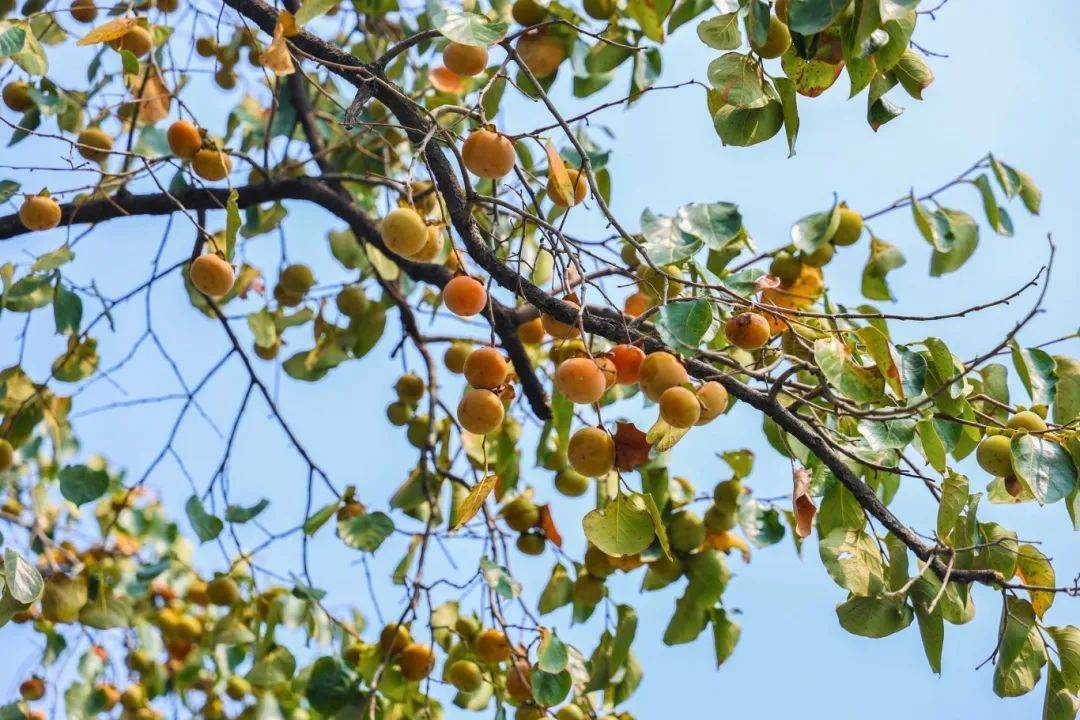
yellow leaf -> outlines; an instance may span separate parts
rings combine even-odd
[[[457,530],[475,517],[494,488],[498,479],[496,475],[487,475],[469,489],[468,493],[459,506],[459,517],[452,530]]]
[[[278,77],[292,74],[294,70],[292,59],[287,47],[285,38],[294,35],[299,32],[296,26],[294,17],[287,11],[282,11],[278,16],[275,26],[272,42],[266,50],[261,54],[260,59],[263,65],[271,70]]]
[[[108,42],[120,38],[126,34],[137,21],[133,18],[116,18],[104,24],[93,29],[85,36],[77,42],[77,46],[83,46]]]
[[[562,206],[567,207],[574,204],[574,189],[564,163],[552,143],[548,140],[546,144],[546,151],[548,163],[548,191],[552,196],[553,201]]]

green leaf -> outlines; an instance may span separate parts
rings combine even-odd
[[[718,668],[729,658],[738,642],[741,632],[740,626],[729,618],[726,612],[719,608],[715,608],[710,611],[710,620],[713,628],[714,650]]]
[[[21,187],[21,184],[15,181],[4,179],[6,180],[0,180],[0,203],[6,202],[18,192]]]
[[[643,495],[639,493],[621,494],[602,508],[594,509],[585,516],[582,522],[586,538],[603,552],[613,556],[633,555],[648,548],[656,533],[652,516],[648,509]]]
[[[1080,700],[1065,686],[1062,673],[1053,663],[1049,663],[1048,668],[1046,691],[1042,716],[1043,720],[1074,720],[1080,707]]]
[[[789,78],[783,77],[773,78],[773,83],[782,105],[783,123],[789,149],[789,158],[795,156],[795,147],[800,125],[800,120],[798,111],[797,96],[795,85]]]
[[[706,300],[693,300],[688,302],[670,302],[662,306],[657,313],[656,324],[664,342],[679,351],[695,350],[705,340],[714,322],[714,315],[711,303]]]
[[[296,669],[296,660],[289,650],[281,646],[276,646],[256,661],[246,675],[246,679],[258,688],[267,688],[284,683],[288,683],[293,679]]]
[[[45,253],[37,257],[31,268],[31,272],[40,272],[53,270],[73,260],[75,255],[66,242],[65,244],[54,250]]]
[[[904,449],[914,438],[916,423],[914,419],[906,418],[904,419],[882,421],[864,420],[858,423],[858,431],[867,441],[871,448],[876,451],[895,449]]]
[[[489,22],[484,16],[469,12],[449,12],[438,28],[440,33],[447,38],[461,44],[485,48],[502,40],[508,29],[508,24],[501,22]]]
[[[4,296],[4,307],[14,312],[28,312],[43,307],[51,302],[53,298],[53,287],[52,276],[48,274],[32,274],[23,277],[10,286]]]
[[[645,240],[643,247],[650,260],[657,265],[662,266],[676,263],[691,257],[704,245],[703,240],[680,231],[676,219],[655,215],[647,209],[641,215],[641,228]]]
[[[534,667],[531,671],[531,682],[533,696],[537,703],[543,706],[556,705],[565,699],[570,690],[572,683],[570,673],[566,670],[556,673],[549,673]],[[513,672],[512,668],[509,672]]]
[[[750,56],[732,52],[725,54],[711,62],[708,67],[707,76],[710,83],[717,92],[720,100],[726,105],[741,109],[759,109],[772,102],[773,98],[769,95],[757,64]]]
[[[567,647],[554,632],[544,633],[540,644],[537,650],[537,667],[545,673],[556,674],[562,672],[567,666],[569,658]]]
[[[1056,363],[1053,357],[1039,348],[1022,349],[1014,339],[1010,344],[1011,354],[1014,366],[1024,386],[1032,400],[1036,404],[1049,405],[1052,401],[1054,393]]]
[[[697,25],[697,35],[704,44],[712,48],[720,50],[736,50],[742,43],[742,36],[739,26],[738,13],[728,13],[705,20]]]
[[[720,251],[726,250],[730,244],[742,237],[743,220],[736,204],[725,202],[716,202],[712,203],[694,203],[685,205],[679,208],[676,214],[676,223],[679,230],[695,238],[702,240],[706,246],[713,250]]]
[[[350,547],[367,552],[375,552],[379,547],[394,531],[394,524],[391,518],[381,511],[377,511],[339,520],[337,527],[338,536]]]
[[[1011,444],[1013,467],[1017,477],[1027,486],[1040,504],[1050,504],[1068,497],[1077,487],[1077,469],[1068,453],[1062,446],[1041,436],[1026,434],[1021,434],[1013,437]]]
[[[990,181],[987,175],[983,174],[978,177],[972,182],[980,192],[986,217],[992,228],[1000,235],[1011,237],[1013,233],[1013,228],[1011,220],[1003,208],[1000,208],[992,189]]]
[[[130,50],[122,49],[121,48],[120,53],[123,71],[126,75],[138,75],[140,72],[140,65],[137,57]]]
[[[934,75],[929,65],[921,54],[909,47],[904,51],[894,67],[893,71],[897,79],[906,92],[914,98],[921,100],[923,91],[934,81]]]
[[[932,671],[940,676],[944,633],[943,620],[940,614],[930,614],[920,605],[915,605],[915,614],[925,654]]]
[[[875,132],[881,127],[902,114],[905,109],[890,101],[885,95],[894,87],[897,81],[892,76],[887,77],[879,74],[874,77],[869,85],[868,99],[867,122]]]
[[[338,0],[304,0],[303,4],[295,14],[295,19],[297,26],[302,27],[314,19],[328,12],[339,5]],[[322,710],[318,710],[326,714],[331,714]]]
[[[880,14],[883,21],[891,20],[908,16],[912,14],[919,4],[920,0],[880,0]]]
[[[1053,410],[1053,422],[1063,425],[1067,424],[1080,415],[1080,360],[1061,355],[1052,357],[1055,363],[1054,375]]]
[[[970,215],[965,212],[944,208],[933,211],[939,225],[943,229],[942,242],[946,249],[942,250],[935,249],[931,261],[931,275],[935,277],[957,270],[969,259],[977,247],[979,232],[978,225]]]
[[[956,542],[950,542],[953,531],[964,509],[967,505],[969,496],[969,482],[967,477],[961,474],[948,471],[942,483],[942,494],[938,509],[937,526],[937,534],[940,541],[956,546]]]
[[[796,248],[805,254],[811,254],[827,243],[836,232],[840,222],[840,215],[838,205],[835,200],[832,206],[829,210],[812,214],[802,218],[791,227],[791,239]]]
[[[857,596],[870,596],[880,591],[883,585],[883,568],[880,550],[867,531],[838,528],[822,538],[819,544],[819,554],[829,574],[837,584]]]
[[[865,597],[853,595],[835,608],[841,626],[850,633],[869,638],[882,638],[904,629],[911,623],[913,616],[911,609],[905,604],[903,597],[884,596],[880,597]]]
[[[80,506],[96,500],[102,496],[108,488],[109,482],[108,474],[104,470],[91,468],[85,465],[65,466],[59,473],[59,481],[62,495],[71,502]]]
[[[1057,648],[1063,681],[1070,692],[1075,694],[1080,692],[1080,628],[1069,626],[1053,626],[1045,628]]]
[[[77,334],[80,328],[83,310],[82,301],[77,294],[68,290],[58,281],[54,290],[53,309],[54,321],[57,334]]]
[[[351,701],[359,698],[358,690],[359,676],[338,657],[322,657],[315,661],[307,681],[305,695],[314,710],[323,715],[330,716],[343,708]]]
[[[323,507],[311,516],[307,518],[303,526],[304,535],[312,535],[320,529],[329,519],[333,517],[340,506],[338,502],[332,502]]]
[[[1039,632],[1032,606],[1025,600],[1013,597],[1007,597],[1002,613],[1001,626],[1001,636],[993,680],[993,691],[1000,697],[1017,697],[1031,691],[1040,679],[1042,666],[1046,663],[1046,650]]]
[[[865,298],[876,300],[896,300],[888,286],[886,277],[889,272],[905,265],[906,261],[901,251],[894,246],[871,234],[870,254],[862,274],[861,291]]]
[[[203,543],[216,539],[224,527],[222,520],[208,513],[200,500],[196,495],[192,495],[185,504],[185,510],[188,518],[196,534]]]
[[[11,57],[16,55],[22,51],[26,44],[26,40],[29,33],[29,26],[24,22],[20,22],[0,20],[0,57]]]
[[[513,579],[505,568],[494,563],[488,557],[481,557],[480,566],[484,580],[488,586],[494,589],[496,593],[505,599],[512,600],[521,594],[522,587],[520,582]]]
[[[723,144],[740,147],[748,147],[765,141],[776,135],[784,125],[784,114],[782,105],[778,97],[762,107],[744,109],[725,104],[719,92],[711,89],[706,93],[709,110],[712,115],[714,127]],[[765,85],[765,92],[775,95],[776,91],[769,85]]]
[[[4,549],[4,573],[6,585],[6,593],[23,605],[31,604],[40,598],[44,589],[44,582],[38,570],[13,549],[9,547]]]
[[[852,530],[861,531],[867,523],[866,515],[858,501],[850,491],[838,481],[834,480],[828,486],[823,496],[817,516],[817,522],[819,537],[823,538],[829,536],[836,530]]]
[[[978,528],[983,547],[976,554],[976,566],[983,568],[996,570],[1007,580],[1012,579],[1016,572],[1018,561],[1018,545],[1016,533],[1005,529],[995,523],[978,523]]]
[[[884,391],[884,379],[875,369],[856,365],[846,345],[840,340],[833,338],[816,340],[814,347],[814,360],[831,384],[845,396],[857,402],[872,402],[881,398]]]
[[[253,519],[263,512],[269,504],[269,500],[264,498],[252,506],[246,507],[235,505],[230,505],[226,508],[225,515],[225,520],[231,523],[244,523]]]
[[[792,31],[804,35],[813,35],[823,30],[835,20],[849,3],[851,0],[790,0],[788,15],[788,25]]]
[[[572,602],[573,583],[562,564],[556,563],[553,568],[551,575],[539,598],[538,609],[541,614],[547,614]]]
[[[1030,213],[1035,214],[1039,214],[1042,200],[1042,193],[1029,175],[1022,171],[1015,170],[1016,175],[1020,178],[1020,193],[1022,201]]]
[[[226,205],[225,252],[225,258],[231,262],[234,256],[237,234],[241,224],[241,220],[237,202],[238,198],[238,193],[236,189],[232,189],[228,197]]]
[[[740,528],[753,545],[760,547],[776,544],[784,538],[785,528],[778,511],[774,507],[768,506],[755,500],[750,494],[745,493],[739,496],[737,503],[737,518]]]

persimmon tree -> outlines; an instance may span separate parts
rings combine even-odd
[[[1014,697],[1045,685],[1045,718],[1074,718],[1080,689],[1080,628],[1052,624],[1055,599],[1076,594],[1032,539],[982,518],[985,503],[1046,505],[1047,522],[1080,524],[1079,363],[1048,338],[1021,345],[1021,332],[1042,306],[1054,259],[1052,238],[1026,284],[978,305],[924,317],[893,310],[888,274],[906,263],[902,252],[873,231],[882,215],[911,214],[911,235],[930,244],[930,275],[954,273],[975,252],[980,233],[1022,233],[1009,212],[1038,213],[1042,195],[1030,176],[989,153],[932,192],[906,194],[876,209],[850,207],[840,199],[792,224],[790,241],[762,248],[736,204],[716,201],[642,213],[636,227],[610,210],[621,183],[606,164],[618,141],[594,130],[594,120],[649,93],[699,93],[724,145],[785,142],[794,154],[801,112],[846,74],[851,96],[866,95],[866,120],[876,129],[900,116],[899,96],[920,97],[934,78],[916,26],[939,9],[911,0],[585,0],[582,6],[526,0],[401,7],[394,1],[155,0],[104,7],[89,0],[33,0],[0,16],[0,78],[8,137],[72,181],[45,189],[28,170],[1,181],[0,242],[33,233],[34,258],[4,255],[2,318],[23,328],[3,349],[25,349],[31,324],[52,328],[63,344],[47,374],[22,367],[22,350],[0,374],[3,555],[0,624],[28,624],[42,637],[43,655],[2,717],[163,716],[429,718],[470,710],[500,718],[630,717],[622,708],[647,671],[631,648],[639,632],[633,597],[619,597],[605,582],[616,573],[638,575],[643,592],[668,591],[673,609],[658,640],[676,646],[711,632],[718,666],[734,652],[741,631],[723,597],[732,565],[789,534],[799,547],[814,534],[823,569],[847,593],[834,611],[843,630],[873,639],[918,628],[931,669],[940,671],[946,626],[971,621],[978,603],[1002,614],[996,637],[989,637],[995,694]],[[136,477],[81,452],[72,420],[80,387],[122,373],[136,346],[110,368],[99,367],[98,344],[118,307],[167,292],[203,315],[220,357],[197,383],[186,383],[172,433],[154,462]],[[406,366],[385,416],[416,448],[387,507],[373,506],[361,481],[330,476],[298,435],[264,377],[277,365],[293,383],[313,383],[368,354],[387,335]],[[265,409],[307,467],[286,527],[243,545],[234,529],[258,522],[268,503],[236,505],[227,478],[242,417]],[[193,480],[183,519],[169,519],[152,487],[163,463],[184,461],[172,442],[212,378],[230,364],[246,375],[216,473]],[[172,216],[151,268],[117,298],[71,279],[82,258],[111,251],[100,241],[135,216]],[[367,576],[372,597],[407,597],[396,616],[376,625],[345,608],[358,598],[328,597],[307,558],[333,542],[358,554],[399,553],[392,577]],[[919,324],[1013,303],[1029,307],[976,358],[960,358]],[[767,445],[790,462],[790,478],[772,479],[791,499],[767,499],[751,490],[752,453],[723,446],[725,422],[758,422]],[[299,204],[325,211],[336,275],[317,278],[305,258],[319,237],[285,238],[281,222]],[[705,81],[657,86],[667,36],[696,26]],[[673,475],[686,434],[709,434],[731,475],[714,487]],[[829,293],[829,260],[848,251],[866,254],[859,298]],[[902,485],[936,510],[936,527],[920,532],[889,508]],[[207,93],[191,79],[211,76],[220,89],[247,88],[223,125],[211,124]],[[548,584],[529,595],[511,569],[518,554],[552,558]],[[287,542],[302,546],[303,567],[287,578],[267,572],[260,563]],[[245,249],[267,235],[281,236],[281,265],[255,268]],[[570,643],[566,627],[600,612],[609,620],[590,646]],[[457,572],[437,577],[426,570],[434,544],[453,547]],[[69,87],[50,70],[57,55],[86,65],[85,82]],[[215,568],[193,560],[193,546],[216,541],[231,560]],[[587,238],[572,230],[576,216],[599,217],[608,232]],[[557,496],[595,496],[595,508],[582,516],[558,503]],[[563,551],[561,534],[582,532],[588,544],[580,558]],[[629,83],[619,100],[589,105],[589,98],[612,83]],[[148,315],[140,338],[174,363]],[[655,422],[640,429],[619,413],[644,406]],[[512,105],[529,105],[528,126],[504,120]],[[961,475],[956,463],[974,453],[981,476]]]

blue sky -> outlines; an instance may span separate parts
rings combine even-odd
[[[995,237],[983,223],[979,251],[957,274],[929,279],[929,249],[904,211],[873,223],[874,233],[903,249],[909,263],[889,277],[900,308],[915,314],[955,310],[1006,294],[1028,280],[1046,259],[1045,233],[1054,232],[1059,250],[1056,275],[1042,314],[1019,337],[1029,345],[1075,331],[1078,262],[1074,230],[1080,222],[1075,185],[1078,144],[1072,95],[1080,49],[1074,38],[1080,10],[1075,4],[952,0],[915,34],[919,44],[950,57],[931,60],[937,77],[921,103],[893,93],[908,112],[875,134],[865,123],[865,96],[846,102],[846,76],[821,98],[801,102],[802,128],[795,159],[780,138],[750,149],[723,148],[712,130],[700,87],[651,93],[628,112],[613,107],[596,120],[615,131],[613,209],[632,226],[644,208],[667,214],[686,202],[725,200],[738,203],[750,232],[764,248],[783,242],[794,219],[827,206],[834,192],[862,213],[878,209],[909,191],[935,188],[989,151],[1031,174],[1044,191],[1044,212],[1037,219],[1012,206],[1016,237]],[[976,619],[966,627],[947,627],[942,678],[927,667],[915,627],[877,642],[848,635],[837,625],[833,608],[844,596],[826,575],[811,542],[800,560],[787,538],[782,544],[755,553],[748,567],[736,560],[725,603],[739,610],[743,640],[723,670],[715,670],[708,632],[691,645],[667,649],[659,641],[677,593],[637,594],[638,575],[611,583],[615,599],[635,603],[641,620],[634,648],[646,670],[644,683],[625,708],[640,718],[701,711],[815,718],[1025,718],[1039,715],[1041,688],[1024,698],[1004,702],[991,694],[991,667],[973,670],[993,649],[1000,605],[994,592],[978,591]],[[339,485],[354,483],[369,507],[382,507],[416,459],[402,436],[382,419],[401,360],[387,358],[399,335],[392,319],[383,342],[365,360],[344,365],[318,384],[302,385],[259,365],[305,447]],[[246,504],[268,497],[267,524],[278,529],[298,522],[302,509],[305,469],[257,402],[241,427],[230,470],[233,503]],[[759,455],[749,483],[760,497],[791,492],[788,466],[760,438],[760,420],[746,407],[701,431],[693,434],[673,451],[673,469],[708,489],[727,472],[714,453],[747,446]],[[95,278],[106,294],[118,295],[141,282],[167,225],[164,219],[113,222],[79,243],[72,273],[80,282]],[[159,451],[179,404],[169,403],[86,416],[76,424],[87,451],[102,452],[136,478]],[[160,283],[152,297],[155,326],[191,384],[228,348],[220,327],[192,311],[175,276]],[[892,327],[898,342],[943,336],[957,355],[969,358],[993,346],[1034,299],[1029,293],[1012,304],[959,320]],[[1063,507],[984,508],[987,516],[1043,543],[1044,552],[1055,557],[1060,581],[1077,574],[1076,542]],[[147,342],[113,385],[99,380],[76,400],[76,413],[116,400],[177,392],[166,365]],[[354,602],[375,621],[361,567],[326,530],[311,544],[315,581],[331,592],[332,607]],[[285,224],[289,258],[311,263],[323,284],[344,279],[326,250],[325,231],[334,225],[317,210],[294,205]],[[209,425],[193,413],[178,435],[175,449],[195,483],[203,488],[220,458],[222,443]],[[662,84],[703,78],[712,52],[686,26],[665,46]],[[209,383],[202,397],[208,414],[226,430],[245,387],[246,377],[235,360]],[[826,271],[832,297],[854,304],[867,249],[865,240],[840,252]],[[120,359],[141,332],[145,316],[141,300],[118,311],[116,332],[99,336],[103,368]],[[46,317],[31,325],[26,365],[40,377],[63,347]],[[166,461],[150,480],[179,518],[192,487],[175,462]],[[932,529],[933,510],[920,486],[902,489],[896,511],[919,529]],[[55,231],[0,244],[0,260],[24,261],[63,241]],[[572,553],[581,551],[579,518],[589,508],[586,500],[557,501],[557,516]],[[27,141],[1,153],[4,165],[30,164],[61,150],[57,143]],[[0,367],[14,363],[22,317],[0,315]],[[538,589],[546,579],[553,557],[514,560],[514,572]],[[166,266],[190,252],[191,228],[177,219],[165,250]],[[502,127],[517,131],[537,125],[540,108],[521,103],[507,111]],[[299,568],[298,544],[282,543],[261,560],[281,572]],[[278,261],[278,238],[271,234],[246,248],[252,260],[272,268]],[[1078,601],[1060,597],[1047,617],[1050,624],[1080,623]],[[405,542],[396,537],[372,565],[378,583],[397,562]],[[961,187],[941,200],[980,217],[976,190]],[[0,673],[7,675],[33,661],[30,645],[0,658]],[[565,634],[589,653],[602,618]],[[555,499],[548,472],[528,470],[525,477],[544,498]],[[435,551],[428,577],[454,572],[444,554]],[[384,613],[399,609],[400,588],[385,589]],[[215,546],[198,551],[207,568],[222,560]],[[972,462],[963,464],[977,489],[987,480]],[[288,338],[295,349],[311,346],[304,330]],[[564,609],[546,621],[561,628],[570,621]],[[582,221],[581,231],[604,232],[596,219]],[[28,173],[4,169],[0,176],[28,180]],[[52,188],[70,186],[70,180],[47,180]],[[445,394],[456,398],[457,385],[450,379]],[[645,418],[635,403],[624,414]],[[14,692],[16,673],[0,692]],[[1058,351],[1079,353],[1075,340]],[[465,330],[483,338],[482,327]]]

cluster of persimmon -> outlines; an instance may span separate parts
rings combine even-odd
[[[211,36],[204,36],[196,39],[194,47],[197,54],[205,58],[215,58],[217,65],[214,75],[214,81],[222,90],[229,90],[235,87],[237,80],[235,66],[239,63],[241,50],[247,48],[246,57],[252,68],[261,68],[263,64],[261,56],[263,50],[250,30],[244,29],[236,32],[230,43],[223,44]]]
[[[501,686],[508,698],[518,704],[515,720],[537,720],[548,715],[546,709],[539,707],[533,699],[530,662],[525,648],[513,646],[503,631],[496,628],[483,628],[474,616],[460,615],[449,630],[456,641],[448,650],[441,677],[465,697],[478,692],[485,684]],[[408,624],[395,623],[385,625],[380,632],[377,648],[383,661],[393,664],[407,681],[419,683],[435,671],[436,657],[434,647],[413,640]],[[578,706],[568,703],[552,714],[559,720],[582,720],[585,714]],[[355,641],[344,653],[346,661],[354,662],[369,649],[364,641]]]
[[[1056,440],[1046,421],[1047,409],[1045,405],[1039,405],[1026,409],[1020,409],[1008,419],[1004,427],[988,427],[983,438],[976,449],[976,461],[982,469],[995,477],[1003,478],[1005,490],[1014,497],[1019,497],[1023,491],[1023,485],[1017,477],[1013,464],[1012,439],[1019,434],[1036,434],[1052,442]]]
[[[553,76],[567,56],[566,47],[562,38],[545,27],[536,27],[549,19],[548,8],[531,0],[522,0],[513,4],[512,15],[515,21],[524,27],[533,29],[520,35],[515,45],[515,52],[519,60],[537,79],[542,80]],[[429,78],[437,90],[452,94],[460,94],[469,89],[465,79],[477,76],[486,70],[489,60],[488,47],[481,45],[467,44],[451,41],[444,48],[442,54],[442,65],[433,69],[429,74]],[[591,8],[599,14],[592,16],[609,18],[614,7],[612,0],[589,0],[585,3],[587,12]],[[609,9],[601,16],[601,7]]]

